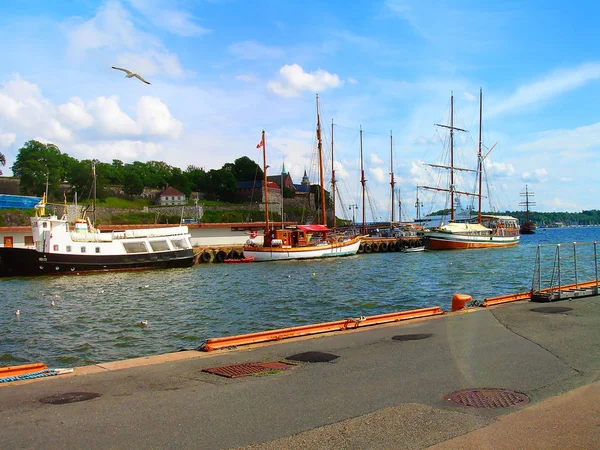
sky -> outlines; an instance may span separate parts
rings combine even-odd
[[[264,128],[269,175],[281,173],[282,164],[298,184],[305,169],[316,183],[316,93],[319,97],[327,173],[331,164],[331,124],[333,120],[334,160],[339,191],[338,216],[349,218],[352,204],[360,205],[360,128],[367,190],[367,220],[389,220],[391,157],[405,221],[415,216],[416,185],[445,186],[448,170],[432,168],[425,163],[444,164],[449,140],[447,130],[435,125],[449,122],[451,94],[454,98],[454,125],[468,131],[455,133],[456,166],[475,169],[477,160],[480,88],[483,93],[482,140],[486,178],[483,210],[518,210],[526,184],[534,193],[535,211],[577,211],[600,208],[600,184],[596,175],[600,160],[600,30],[596,25],[600,4],[578,0],[577,7],[556,1],[388,1],[182,0],[33,0],[0,3],[0,150],[8,161],[2,172],[7,176],[20,147],[30,139],[50,142],[77,159],[121,160],[125,162],[158,160],[183,169],[191,165],[211,170],[245,155],[262,165],[262,150],[256,148]],[[424,214],[445,206],[445,195],[419,189]],[[457,173],[456,189],[471,192],[475,186],[471,171]],[[151,86],[111,68],[124,67],[145,77]]]

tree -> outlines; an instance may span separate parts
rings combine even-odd
[[[191,190],[198,192],[206,192],[208,183],[208,177],[206,172],[201,168],[191,165],[187,167],[187,168],[184,174],[191,184]]]
[[[89,160],[83,160],[77,162],[72,165],[70,173],[67,178],[72,187],[72,191],[78,192],[78,197],[82,199],[87,195],[88,198],[91,198],[93,194],[92,190],[93,180],[92,163],[96,162],[96,197],[99,199],[104,199],[107,195],[104,187],[108,184],[106,174],[103,169],[106,164],[102,165],[96,161]]]
[[[6,162],[5,156],[0,151],[0,164],[1,166],[5,166]],[[1,169],[0,171],[0,175],[4,174],[3,173]]]
[[[134,172],[126,173],[125,179],[123,185],[123,189],[126,195],[131,196],[135,196],[139,195],[143,192],[144,188],[144,184],[143,184],[142,180],[138,174]]]
[[[236,179],[230,171],[224,169],[214,170],[215,169],[208,171],[208,182],[207,191],[216,195],[219,200],[228,201],[233,201],[237,187]]]
[[[256,179],[259,180],[263,178],[263,172],[259,165],[255,162],[246,156],[244,156],[235,160],[233,164],[229,163],[225,164],[222,168],[223,169],[231,171],[231,172],[237,181],[252,181]]]
[[[168,179],[168,184],[189,196],[192,188],[192,184],[179,168],[175,167],[172,170],[172,175]]]
[[[59,187],[64,178],[63,156],[57,146],[53,144],[44,144],[34,140],[30,140],[23,145],[19,150],[18,154],[11,168],[15,176],[20,178],[20,189],[22,193],[30,195],[41,195],[45,190],[46,182],[48,182],[49,195],[56,199],[62,197]]]

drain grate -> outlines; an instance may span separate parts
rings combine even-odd
[[[308,352],[301,353],[286,357],[285,359],[294,361],[315,363],[318,362],[330,362],[340,357],[333,354],[315,351],[310,351]]]
[[[286,370],[295,367],[291,364],[279,362],[265,362],[261,363],[244,363],[205,369],[201,371],[229,378],[236,378],[265,373],[275,370]]]
[[[556,314],[557,313],[563,313],[574,310],[572,309],[574,308],[555,306],[557,307],[551,306],[547,306],[549,307],[541,307],[533,308],[529,311],[535,312],[544,313]]]
[[[56,405],[80,402],[89,400],[100,397],[103,394],[91,392],[71,392],[69,393],[59,394],[43,398],[39,400],[42,403]]]
[[[393,340],[402,341],[409,341],[426,339],[432,336],[433,334],[428,333],[424,333],[422,334],[409,334],[397,335],[392,337]]]
[[[526,395],[512,391],[497,389],[470,389],[454,392],[444,397],[451,404],[455,406],[471,407],[476,408],[505,408],[525,405],[529,403],[529,399]]]

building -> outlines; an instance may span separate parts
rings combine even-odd
[[[185,194],[184,194],[177,190],[172,187],[166,187],[168,188],[159,195],[159,200],[158,204],[162,206],[167,205],[185,205],[187,202]]]
[[[296,193],[296,195],[299,195],[308,196],[310,192],[310,182],[306,172],[306,170],[304,170],[304,174],[302,180],[300,184],[295,184],[294,186]]]

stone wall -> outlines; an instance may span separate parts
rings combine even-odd
[[[0,177],[0,194],[20,195],[19,178],[13,177]]]

